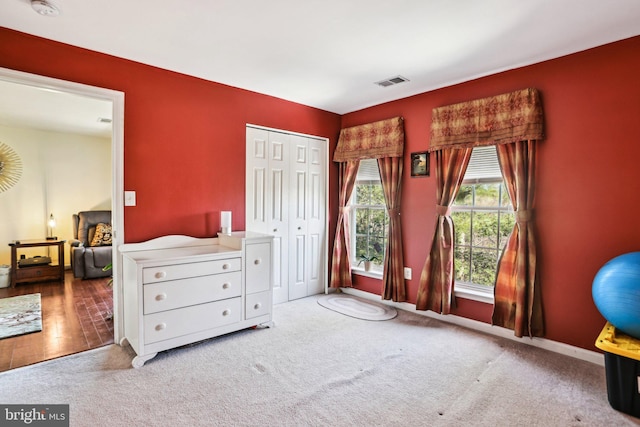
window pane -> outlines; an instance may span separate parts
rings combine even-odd
[[[496,271],[498,252],[494,250],[472,248],[472,265],[471,282],[475,284],[490,286],[494,285]]]
[[[471,212],[456,211],[458,212],[452,212],[452,219],[454,224],[455,232],[455,245],[463,244],[471,244]]]
[[[492,184],[479,184],[475,185],[475,206],[486,207],[498,207],[500,200],[500,183],[494,183]]]
[[[456,281],[470,282],[470,266],[471,248],[464,246],[455,246],[454,254],[455,276]]]
[[[369,231],[372,236],[378,237],[382,237],[386,236],[387,232],[386,215],[386,210],[380,209],[370,209],[370,218]]]
[[[377,184],[379,185],[371,185],[371,199],[369,204],[374,205],[378,205],[385,206],[385,202],[384,195],[381,184]]]
[[[368,256],[367,251],[367,242],[368,240],[366,236],[356,236],[356,253],[354,254],[355,258],[356,265],[359,261],[361,256]]]
[[[507,242],[508,238],[513,230],[515,223],[515,215],[512,213],[507,213],[503,212],[500,216],[500,248],[502,249]]]
[[[501,206],[506,207],[510,209],[514,209],[512,207],[511,201],[504,183],[502,183],[501,186]]]
[[[368,185],[357,185],[355,191],[356,199],[352,202],[355,204],[361,205],[365,205],[369,204],[370,196],[370,186]]]
[[[368,234],[369,222],[369,209],[365,208],[355,208],[355,213],[356,222],[355,233],[358,235],[364,235]]]
[[[472,206],[473,200],[473,185],[461,185],[459,191],[453,204],[455,206]]]
[[[473,220],[472,224],[473,230],[472,241],[472,245],[478,247],[493,248],[497,248],[498,224],[498,212],[483,212],[473,211]]]
[[[351,230],[351,242],[353,255],[352,266],[365,267],[360,261],[362,256],[377,258],[373,263],[373,271],[381,271],[384,264],[384,255],[389,223],[382,187],[379,177],[378,165],[375,159],[360,161],[354,194],[350,202],[353,207],[351,214],[352,225]]]
[[[369,244],[369,256],[375,256],[377,260],[374,260],[374,264],[382,264],[384,260],[385,244],[385,240],[383,236],[378,238],[371,238]]]

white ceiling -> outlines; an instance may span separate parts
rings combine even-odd
[[[554,58],[640,34],[640,0],[404,0],[240,0],[191,1],[167,0],[111,0],[104,2],[81,0],[55,0],[63,12],[57,17],[40,16],[31,9],[29,0],[1,0],[0,5],[0,25],[5,27],[170,70],[281,98],[341,114],[506,70]],[[384,88],[373,83],[399,75],[410,82]]]

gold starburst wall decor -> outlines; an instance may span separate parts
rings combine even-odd
[[[20,157],[15,152],[12,148],[0,141],[0,192],[6,191],[18,182],[22,174],[22,165]]]

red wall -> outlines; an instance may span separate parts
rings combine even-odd
[[[547,329],[547,338],[589,349],[605,323],[591,300],[591,283],[596,272],[606,261],[619,254],[640,250],[640,227],[635,219],[640,206],[640,167],[636,164],[640,154],[640,54],[640,37],[635,38],[576,54],[347,114],[342,116],[270,97],[218,84],[0,28],[0,66],[125,92],[125,189],[137,191],[138,206],[125,208],[126,242],[136,242],[166,234],[187,234],[200,237],[213,235],[219,226],[219,210],[233,210],[233,228],[244,228],[244,201],[245,123],[250,123],[328,137],[332,154],[340,128],[401,115],[405,118],[406,153],[428,149],[432,108],[530,87],[541,90],[545,112],[547,138],[539,146],[537,189],[537,221],[539,240],[539,272]],[[429,249],[435,218],[435,177],[417,178],[409,177],[409,156],[405,156],[402,212],[405,243],[405,264],[413,269],[413,280],[407,282],[410,301],[414,303],[420,274]],[[455,314],[489,322],[492,306],[460,299]],[[330,236],[334,236],[337,186],[336,167],[330,164]],[[356,277],[357,287],[380,294],[380,281]]]
[[[335,114],[268,96],[215,83],[9,30],[0,27],[0,67],[7,68],[125,92],[124,165],[124,189],[137,191],[137,207],[125,207],[125,237],[127,242],[137,242],[168,234],[183,234],[199,237],[214,236],[219,229],[219,211],[227,210],[233,211],[233,229],[245,229],[245,125],[249,123],[330,138],[329,152],[333,152],[340,129],[340,116]],[[337,169],[331,164],[329,189],[335,194]],[[330,198],[331,217],[335,218],[335,197]],[[335,219],[330,226],[331,234],[335,228]]]
[[[640,250],[640,226],[637,219],[640,207],[640,50],[640,36],[565,57],[502,73],[347,114],[342,119],[343,128],[399,115],[405,118],[406,143],[405,152],[423,151],[429,147],[429,128],[432,108],[494,95],[533,86],[541,91],[545,114],[547,138],[539,145],[536,197],[536,213],[539,248],[539,281],[542,291],[547,334],[546,338],[594,350],[594,343],[605,322],[595,307],[591,295],[592,280],[600,267],[608,260],[623,253]],[[430,247],[435,219],[435,177],[413,178],[409,177],[409,156],[405,156],[402,211],[405,252],[405,264],[413,269],[413,280],[407,281],[409,298],[415,303],[420,273]],[[458,298],[459,305],[454,314],[489,322],[492,306]],[[357,276],[357,288],[380,294],[380,282]]]

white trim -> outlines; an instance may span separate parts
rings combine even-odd
[[[530,338],[526,337],[522,338],[515,337],[512,330],[492,325],[478,321],[454,315],[442,315],[429,311],[422,311],[416,310],[415,305],[406,302],[400,303],[384,300],[378,295],[363,291],[351,288],[340,288],[342,292],[387,305],[410,312],[471,329],[491,335],[508,339],[523,344],[547,350],[596,364],[600,366],[604,366],[604,355],[600,353],[558,342],[542,338]]]
[[[218,245],[218,238],[199,238],[183,235],[165,235],[144,242],[119,245],[120,252],[125,253],[137,251],[141,251],[163,249],[169,249],[187,247]]]
[[[328,153],[329,138],[316,135],[307,134],[291,131],[280,129],[267,127],[259,125],[254,124],[246,123],[246,127],[252,127],[250,128],[260,129],[268,131],[273,132],[290,135],[294,135],[303,137],[316,139],[319,140],[326,141],[327,149],[327,155]],[[327,156],[327,165],[329,160]]]
[[[118,250],[118,243],[125,241],[124,230],[124,154],[124,92],[82,84],[0,67],[0,80],[20,84],[93,98],[111,102],[113,115],[112,128],[112,212],[114,248],[113,267],[114,340],[117,343],[123,335],[123,308],[121,303],[123,293],[122,288],[121,255]]]
[[[353,274],[371,278],[381,280],[383,279],[383,274],[382,272],[370,271],[365,271],[364,269],[352,266],[351,269],[351,273]]]
[[[484,303],[493,305],[494,301],[493,288],[487,289],[481,289],[484,288],[480,285],[469,284],[463,283],[455,283],[454,288],[454,295],[455,297],[467,299]]]

